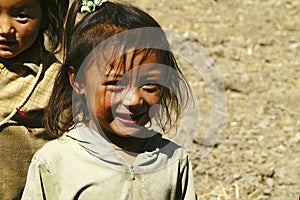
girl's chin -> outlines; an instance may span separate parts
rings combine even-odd
[[[118,135],[124,137],[132,137],[137,135],[139,131],[140,132],[143,128],[143,126],[139,126],[138,124],[134,123],[126,123],[121,122],[114,124],[116,125],[115,130],[114,132]]]
[[[146,117],[145,119],[140,118],[138,121],[136,121],[128,119],[121,118],[119,117],[115,117],[113,121],[105,126],[103,127],[101,126],[99,122],[98,123],[98,127],[92,119],[88,126],[93,129],[96,130],[103,132],[105,134],[113,134],[122,137],[126,138],[133,137],[142,137],[144,136],[139,136],[139,134],[141,131],[141,130],[145,129],[145,125],[147,121]],[[99,128],[101,129],[103,130],[99,130]]]
[[[0,58],[7,59],[11,59],[15,57],[16,55],[13,53],[9,51],[4,51],[0,50]]]

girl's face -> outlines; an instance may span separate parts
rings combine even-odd
[[[42,18],[42,12],[39,0],[1,0],[0,3],[0,58],[13,58],[29,48],[35,41],[39,32],[39,30]]]
[[[161,86],[158,85],[162,82],[165,75],[164,70],[157,62],[157,57],[155,52],[150,53],[145,60],[142,60],[144,52],[143,50],[135,53],[126,53],[126,61],[121,64],[123,69],[119,69],[120,67],[113,66],[103,71],[95,62],[87,71],[86,75],[86,80],[84,90],[90,112],[96,119],[105,133],[112,133],[122,137],[130,137],[136,135],[141,128],[150,120],[157,111],[158,105],[160,102],[160,98]],[[119,63],[118,59],[116,63]]]

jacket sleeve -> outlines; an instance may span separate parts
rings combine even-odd
[[[23,193],[21,200],[31,200],[33,199],[38,200],[54,199],[51,197],[55,196],[55,185],[53,176],[50,171],[46,166],[46,165],[42,163],[37,159],[34,157],[31,162],[28,172],[26,184]]]
[[[196,200],[197,198],[194,187],[194,182],[192,166],[188,156],[186,158],[180,161],[178,169],[177,178],[176,198],[176,199],[185,200]]]

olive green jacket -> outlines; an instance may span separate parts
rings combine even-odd
[[[195,195],[191,163],[187,154],[177,145],[161,137],[161,134],[152,131],[148,132],[153,135],[146,144],[144,153],[138,154],[133,164],[128,163],[111,145],[98,134],[85,126],[81,124],[58,139],[51,141],[36,153],[31,163],[25,188],[22,199],[26,200],[33,199],[47,199],[52,200],[56,199],[71,200],[75,199],[100,200],[104,199],[115,200],[157,200],[178,199],[195,200]]]

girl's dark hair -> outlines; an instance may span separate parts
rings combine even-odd
[[[47,35],[49,39],[49,50],[54,53],[57,53],[61,48],[60,44],[62,43],[62,38],[64,26],[65,17],[67,13],[69,4],[69,0],[39,0],[40,5],[42,9],[42,16],[43,14],[42,22],[42,26],[40,30],[39,38],[43,43],[44,39],[43,33]]]
[[[68,74],[70,65],[74,67],[77,75],[87,66],[91,56],[91,52],[94,52],[98,47],[107,42],[105,49],[109,49],[109,57],[119,57],[120,48],[124,48],[124,53],[120,57],[126,60],[126,45],[134,46],[137,52],[139,47],[144,47],[144,59],[146,59],[150,52],[155,52],[160,63],[167,66],[177,73],[170,73],[166,79],[167,84],[164,84],[161,90],[161,107],[163,108],[156,120],[162,129],[165,130],[172,127],[174,121],[175,123],[181,113],[181,108],[186,102],[182,93],[182,85],[184,88],[185,93],[189,87],[177,65],[175,58],[171,51],[165,34],[158,23],[153,18],[143,11],[129,4],[124,4],[109,2],[103,3],[96,11],[86,14],[75,26],[76,17],[81,5],[81,0],[76,0],[70,7],[65,29],[64,44],[65,51],[63,64],[56,79],[53,92],[46,112],[45,125],[49,133],[53,136],[58,137],[75,123],[72,116],[80,116],[80,121],[86,122],[88,119],[88,113],[85,108],[82,98],[78,95],[72,97],[73,89],[70,83]],[[150,30],[155,27],[155,31]],[[134,29],[134,32],[129,32]]]

